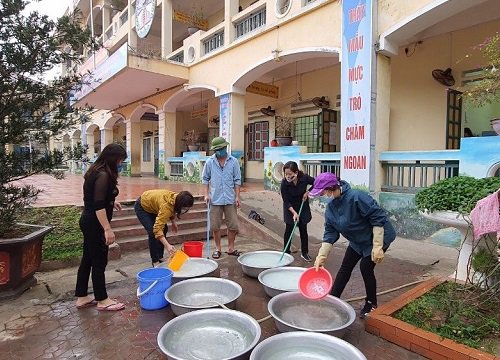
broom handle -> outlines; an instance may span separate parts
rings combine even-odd
[[[210,202],[208,202],[207,205],[207,259],[210,259]]]
[[[288,247],[290,244],[294,234],[295,229],[299,221],[300,221],[300,217],[303,206],[305,202],[305,200],[303,200],[300,207],[298,215],[299,219],[299,220],[295,221],[294,224],[292,231],[286,245],[285,246],[280,257],[279,262],[281,262],[284,256],[285,251]]]

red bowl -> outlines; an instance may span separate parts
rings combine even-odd
[[[329,294],[333,284],[333,279],[330,273],[324,268],[320,268],[317,272],[315,268],[309,268],[308,270],[304,271],[299,279],[299,290],[303,296],[309,299],[316,300],[324,298],[325,296]]]

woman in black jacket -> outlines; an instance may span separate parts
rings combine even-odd
[[[125,149],[119,144],[110,144],[105,147],[99,156],[84,175],[83,191],[84,195],[84,209],[81,215],[79,224],[84,238],[82,259],[78,270],[75,294],[76,298],[76,308],[83,308],[95,305],[98,310],[109,311],[115,311],[123,309],[125,305],[109,298],[106,291],[105,274],[109,245],[115,242],[115,236],[110,224],[112,217],[113,209],[120,210],[122,206],[114,200],[118,196],[117,179],[123,162],[127,156]],[[91,274],[94,293],[94,299],[88,295],[88,283]]]
[[[290,253],[290,243],[287,248],[287,243],[292,233],[295,222],[298,222],[301,242],[301,257],[308,262],[312,260],[308,252],[308,239],[307,224],[311,221],[312,217],[308,199],[308,185],[313,185],[314,178],[300,171],[296,162],[292,161],[288,161],[283,168],[284,177],[281,184],[281,194],[283,201],[283,206],[284,220],[286,227],[284,237],[284,245],[286,253]],[[303,200],[304,202],[300,216],[298,214]]]

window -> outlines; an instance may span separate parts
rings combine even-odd
[[[151,138],[144,138],[143,141],[143,162],[151,162]]]
[[[249,123],[248,128],[248,160],[260,161],[264,161],[264,147],[269,146],[269,121],[262,121],[260,122]]]

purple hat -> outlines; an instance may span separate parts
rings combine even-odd
[[[314,197],[315,196],[319,195],[324,189],[331,187],[338,186],[339,182],[337,176],[334,174],[329,172],[325,172],[320,174],[316,177],[313,185],[313,189],[309,192],[309,195]]]

